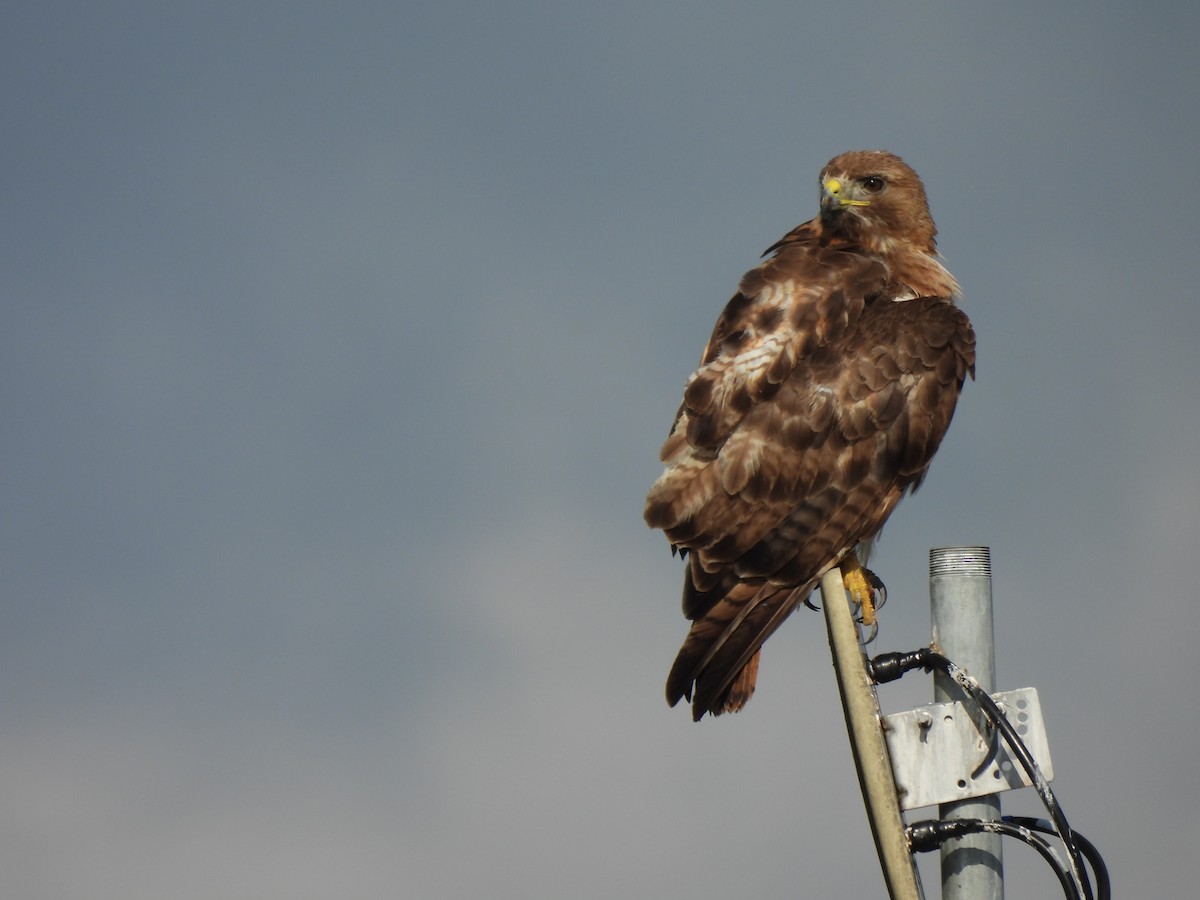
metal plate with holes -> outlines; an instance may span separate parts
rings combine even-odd
[[[977,710],[961,702],[930,705],[884,717],[883,722],[901,808],[906,810],[991,794],[1031,785],[1026,772],[1010,754],[1007,745]],[[1047,780],[1054,778],[1049,750],[1036,688],[1025,688],[992,695],[1025,743]]]

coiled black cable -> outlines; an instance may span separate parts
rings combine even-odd
[[[922,648],[913,652],[882,654],[869,661],[868,671],[877,684],[890,682],[915,668],[931,671],[937,669],[953,680],[980,708],[991,723],[1002,735],[1041,798],[1050,816],[1054,829],[1067,851],[1070,873],[1075,885],[1075,894],[1081,900],[1095,900],[1075,837],[1046,779],[1021,738],[995,702],[973,677],[946,657],[930,648]]]
[[[908,826],[906,834],[913,852],[927,852],[937,849],[946,840],[974,833],[993,833],[1014,837],[1032,847],[1045,859],[1057,876],[1067,900],[1083,900],[1078,886],[1069,869],[1051,845],[1031,828],[1014,822],[973,819],[953,819],[949,820],[924,820]]]
[[[1097,900],[1111,900],[1111,884],[1106,865],[1100,853],[1093,843],[1078,832],[1073,832],[1073,836],[1086,860],[1090,865],[1095,879]],[[1057,834],[1052,823],[1046,820],[1017,816],[1004,816],[1002,820],[1045,834]]]

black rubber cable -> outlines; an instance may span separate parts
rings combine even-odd
[[[1111,884],[1106,865],[1100,853],[1093,843],[1078,832],[1072,833],[1083,855],[1090,865],[1095,879],[1097,900],[1111,900]],[[1003,820],[1046,834],[1056,834],[1053,824],[1046,820],[1017,816],[1003,816]]]
[[[973,833],[994,833],[1014,837],[1034,848],[1053,869],[1068,900],[1082,900],[1079,888],[1069,869],[1050,844],[1036,833],[1038,830],[1015,822],[972,819],[928,820],[915,823],[905,830],[913,852],[927,852],[938,848],[946,840]]]
[[[882,654],[869,661],[868,672],[877,684],[890,682],[917,667],[927,671],[937,669],[953,680],[979,707],[1002,735],[1038,793],[1067,852],[1071,871],[1078,886],[1080,900],[1095,900],[1074,835],[1049,784],[1021,738],[995,702],[973,677],[946,657],[930,648],[923,648],[911,652]]]

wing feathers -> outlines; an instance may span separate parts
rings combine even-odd
[[[878,301],[864,307],[856,328],[832,348],[797,361],[769,403],[753,400],[733,417],[714,399],[706,408],[711,420],[737,423],[715,448],[692,443],[693,399],[733,396],[719,391],[719,379],[687,396],[682,414],[663,452],[670,465],[649,493],[646,521],[664,530],[673,543],[691,552],[684,610],[695,621],[669,677],[669,698],[692,697],[696,716],[739,709],[753,691],[749,660],[757,667],[759,648],[830,566],[858,542],[874,535],[907,489],[919,481],[947,427],[962,380],[973,366],[973,343],[946,338],[955,329],[969,328],[963,315],[945,300],[918,299],[901,303]],[[876,344],[869,355],[856,355],[855,344],[882,334],[900,335],[889,351]],[[922,323],[931,323],[932,342],[925,340]]]

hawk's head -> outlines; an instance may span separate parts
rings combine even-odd
[[[869,252],[884,254],[901,242],[926,253],[934,253],[936,230],[931,216],[922,182],[914,170],[896,155],[883,151],[848,151],[832,159],[820,173],[822,231],[827,237],[847,240]]]

